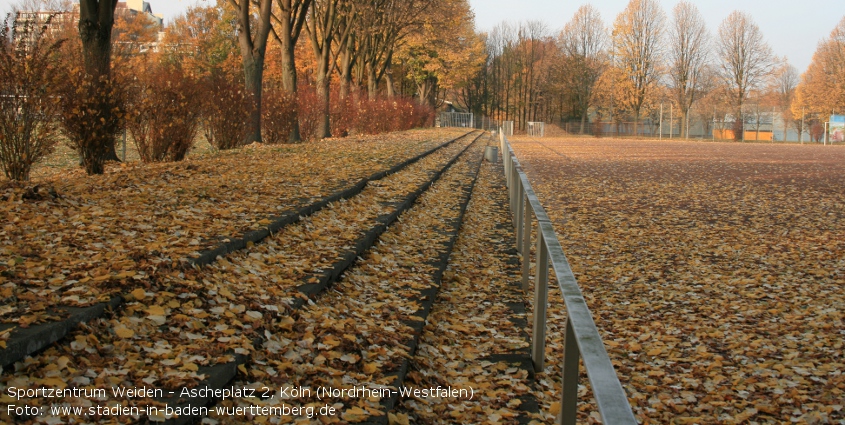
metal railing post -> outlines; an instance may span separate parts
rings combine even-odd
[[[536,255],[536,262],[534,298],[533,332],[532,339],[532,359],[534,363],[535,372],[541,372],[544,368],[545,341],[546,327],[546,316],[548,292],[548,269],[549,271],[547,245],[545,239],[541,232],[538,232]]]
[[[560,409],[559,425],[576,425],[577,409],[577,404],[580,354],[571,321],[567,318],[565,330],[562,382],[561,411]]]
[[[515,242],[518,253],[522,253],[522,246],[521,242],[523,229],[522,222],[523,224],[523,217],[526,212],[525,203],[525,191],[521,179],[517,177],[516,181],[517,183],[517,194],[516,198],[517,202],[517,206],[515,218],[516,238]]]
[[[502,157],[504,170],[506,187],[510,188],[510,176],[508,168],[509,168],[508,161],[508,156],[507,151],[502,151]]]
[[[513,172],[513,159],[509,152],[507,154],[508,160],[507,175],[508,187],[509,206],[510,208],[509,210],[512,214],[514,209],[513,207],[514,203],[513,194],[514,185]]]
[[[526,195],[525,201],[527,205],[526,206],[522,226],[523,228],[521,244],[522,242],[522,285],[523,291],[527,292],[529,290],[530,256],[531,224],[531,210],[529,200]]]
[[[506,163],[505,161],[506,167],[505,166],[506,176],[506,180],[507,186],[509,189],[511,188],[513,183],[512,180],[511,167],[512,169],[512,159],[509,153],[510,152],[504,151],[503,154],[506,158]]]
[[[511,212],[513,219],[516,220],[516,206],[517,184],[517,177],[516,179],[517,174],[515,166],[512,161],[510,169],[511,169],[511,186],[510,188]],[[516,227],[516,222],[514,221],[514,227]]]

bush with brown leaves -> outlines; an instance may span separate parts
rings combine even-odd
[[[46,35],[44,28],[34,24],[27,24],[19,28],[10,28],[8,16],[0,32],[0,167],[8,179],[15,180],[28,180],[33,164],[50,154],[57,141],[59,134],[55,117],[58,112],[59,103],[53,91],[60,78],[61,65],[58,61],[57,55],[58,49],[62,42],[49,39]],[[14,45],[11,40],[15,37],[15,31],[25,31],[30,42]]]
[[[177,67],[169,65],[155,65],[142,74],[138,84],[132,89],[131,104],[127,127],[135,142],[142,161],[147,162],[178,161],[183,160],[193,144],[199,129],[201,105],[200,95],[202,88],[198,80]]]

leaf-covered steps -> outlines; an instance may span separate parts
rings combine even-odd
[[[432,302],[449,253],[481,159],[482,147],[477,143],[426,192],[419,199],[416,206],[407,212],[382,235],[379,242],[327,292],[295,313],[293,323],[287,323],[269,331],[263,348],[254,352],[247,369],[248,376],[240,375],[232,386],[263,384],[272,387],[280,383],[311,388],[322,386],[338,387],[349,382],[387,386],[401,383],[423,322]],[[383,422],[387,420],[386,413],[396,399],[388,397],[383,400],[332,398],[321,402],[336,406],[340,419],[353,422],[372,420]],[[261,400],[225,400],[221,407],[248,406]],[[284,401],[291,405],[304,405],[315,401],[311,396]],[[225,422],[240,421],[249,422],[250,418],[225,418]],[[263,403],[280,403],[279,397]],[[268,368],[273,369],[274,377],[267,374]]]
[[[433,285],[428,288],[420,290],[409,298],[419,303],[419,309],[414,313],[415,319],[405,321],[413,330],[413,338],[406,344],[409,348],[408,356],[403,358],[401,363],[393,372],[397,376],[390,385],[397,389],[406,386],[407,375],[411,369],[413,356],[417,351],[423,331],[442,285],[443,277],[449,264],[449,259],[455,246],[463,221],[477,181],[482,159],[478,157],[472,167],[464,176],[464,181],[469,182],[458,191],[455,205],[451,209],[445,208],[449,213],[439,213],[442,227],[437,231],[448,238],[445,244],[439,246],[435,258],[428,264],[434,268],[433,279]],[[395,409],[401,397],[400,392],[396,391],[380,402],[385,414],[372,417],[362,423],[386,425],[390,422],[388,413]]]
[[[479,423],[498,417],[504,422],[528,423],[539,409],[533,395],[534,373],[529,351],[528,324],[523,292],[520,286],[520,259],[514,247],[515,240],[510,222],[507,195],[500,165],[484,162],[478,179],[459,236],[449,260],[449,267],[413,360],[406,385],[418,388],[445,386],[474,386],[476,391],[474,400],[450,397],[442,398],[404,398],[394,412],[399,423],[408,420],[412,423],[442,423],[446,422]]]
[[[5,367],[25,357],[38,351],[62,338],[80,323],[102,316],[105,312],[118,307],[124,302],[124,296],[115,296],[110,301],[83,308],[59,307],[53,309],[55,316],[68,316],[59,321],[35,325],[24,329],[11,324],[0,324],[0,332],[15,327],[6,341],[6,347],[0,350],[0,367]],[[273,221],[265,228],[250,232],[239,238],[232,238],[227,242],[223,242],[216,248],[201,253],[199,257],[186,260],[188,264],[199,266],[211,264],[218,256],[244,248],[250,243],[257,243],[287,225],[295,223],[302,217],[308,216],[323,209],[332,202],[353,197],[360,193],[368,183],[380,180],[388,176],[399,172],[422,159],[462,139],[470,136],[472,131],[464,135],[448,141],[419,155],[413,157],[384,171],[378,172],[348,188],[333,194],[296,210],[271,219]]]
[[[298,222],[302,218],[321,210],[331,203],[344,199],[348,199],[359,194],[370,182],[374,182],[401,171],[409,166],[459,140],[470,136],[472,131],[457,138],[450,140],[423,153],[408,159],[386,170],[375,173],[368,177],[362,179],[351,187],[335,193],[302,208],[284,213],[279,216],[267,218],[270,222],[266,227],[248,232],[240,237],[232,237],[215,248],[201,252],[197,258],[192,258],[187,260],[190,265],[206,265],[212,263],[219,256],[245,248],[250,243],[257,243],[288,225]]]
[[[464,148],[441,168],[435,172],[413,192],[409,194],[401,201],[394,203],[392,212],[381,216],[377,219],[378,223],[357,240],[353,249],[345,252],[340,259],[322,272],[313,277],[319,280],[314,283],[304,284],[296,288],[305,296],[294,298],[289,305],[291,309],[296,310],[309,307],[308,300],[316,298],[339,279],[356,263],[357,259],[364,255],[395,222],[404,214],[401,220],[413,220],[413,217],[406,217],[413,211],[422,207],[414,204],[421,196],[425,196],[432,184],[436,184],[444,178],[444,173],[448,173],[459,159],[465,160],[469,150],[474,147],[477,149],[478,143],[468,145]],[[203,369],[203,373],[211,375],[213,380],[204,381],[198,386],[216,389],[229,386],[228,382],[236,377],[238,366],[250,360],[245,356],[239,356],[232,362],[226,363]],[[189,398],[180,402],[176,396],[162,401],[182,409],[191,406],[204,406],[212,400],[202,397]],[[190,423],[193,417],[182,417],[168,419],[166,423],[170,425]],[[323,303],[324,298],[314,300],[311,306]],[[473,142],[482,135],[474,135]],[[441,259],[438,264],[443,263]]]
[[[430,173],[426,173],[428,180],[419,187],[417,188],[417,192],[421,192],[421,189],[429,185],[432,180],[442,173],[443,168],[444,168],[449,164],[453,163],[458,156],[459,152],[462,152],[466,147],[458,146],[454,148],[449,148],[455,152],[455,153],[448,155],[453,158],[447,162],[446,165],[439,165],[437,170]],[[105,338],[109,334],[113,333],[114,326],[109,326],[113,324],[104,323],[98,327],[100,328],[94,328],[90,329],[88,335],[98,335],[102,339],[104,339],[103,344],[106,344],[110,341],[106,341]],[[155,296],[155,294],[147,293],[146,298],[146,302],[149,303],[151,297]],[[410,205],[410,200],[406,198],[405,202],[397,202],[400,204],[404,204],[406,207]],[[212,369],[201,368],[200,372],[205,373],[212,371]],[[129,298],[130,303],[129,306],[131,306],[138,303],[131,298]],[[80,336],[84,336],[84,332],[80,331],[81,332],[77,332],[77,340]],[[395,218],[399,213],[394,213],[387,216],[391,215]],[[410,196],[415,198],[419,193],[415,193]],[[257,248],[265,244],[257,245],[254,247]],[[230,369],[233,371],[234,367],[233,365]],[[469,139],[465,143],[469,144]],[[145,297],[142,293],[141,298]],[[439,160],[434,163],[440,162]],[[234,357],[240,357],[239,355]],[[427,166],[430,168],[432,166]],[[115,335],[111,335],[112,337]],[[225,366],[228,367],[229,365]]]

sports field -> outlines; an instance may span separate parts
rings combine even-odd
[[[552,220],[637,416],[649,423],[838,423],[843,420],[845,304],[845,147],[697,142],[559,138],[516,138],[511,142]],[[558,361],[552,361],[547,370],[550,379],[559,380]],[[557,358],[562,351],[556,339],[546,353]],[[551,304],[559,304],[559,294],[551,294]],[[562,335],[561,330],[551,329],[549,335]]]

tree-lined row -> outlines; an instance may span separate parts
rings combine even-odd
[[[472,15],[467,0],[262,0],[255,2],[244,0],[221,1],[215,6],[192,8],[168,29],[167,45],[187,46],[182,52],[194,58],[207,58],[220,63],[220,56],[230,55],[233,50],[231,35],[235,33],[242,63],[244,83],[251,102],[247,141],[260,140],[262,94],[265,86],[280,88],[285,96],[296,99],[303,86],[316,91],[322,113],[313,135],[319,139],[333,135],[331,106],[352,96],[358,103],[362,91],[372,101],[382,95],[388,98],[413,97],[422,105],[436,106],[437,87],[442,81],[448,84],[448,75],[455,75],[463,65],[463,43],[449,44],[444,41],[463,34],[470,41],[475,40]],[[303,138],[298,119],[294,121],[288,140],[295,142]],[[198,68],[213,69],[217,64],[199,59]]]
[[[633,122],[634,131],[647,117],[652,124],[658,122],[662,104],[676,112],[681,135],[688,134],[687,124],[695,114],[698,122],[723,121],[726,116],[743,117],[734,121],[740,126],[752,114],[776,109],[783,113],[784,123],[800,132],[803,115],[810,121],[823,121],[834,111],[845,111],[845,17],[828,39],[821,43],[807,72],[799,78],[798,72],[786,59],[775,56],[752,17],[746,13],[734,11],[723,20],[714,35],[709,31],[701,14],[691,2],[680,1],[668,17],[656,0],[631,0],[608,29],[595,7],[583,5],[556,35],[540,22],[528,22],[514,26],[504,23],[484,35],[487,63],[461,85],[460,98],[471,111],[503,120],[515,120],[522,129],[527,121],[567,122],[580,121],[581,132],[589,121]]]
[[[81,1],[78,7],[70,3],[46,5],[29,1],[20,9],[58,11],[45,20],[21,22],[15,13],[7,17],[3,38],[3,83],[2,164],[8,178],[25,180],[33,163],[48,154],[61,134],[77,150],[88,173],[102,173],[104,160],[115,159],[114,146],[117,135],[127,128],[145,161],[177,160],[185,156],[198,132],[220,149],[258,141],[276,143],[357,133],[374,133],[431,124],[434,104],[442,101],[441,87],[448,87],[473,62],[464,55],[473,42],[480,53],[470,8],[465,0],[263,0],[259,2],[222,0],[213,5],[192,7],[163,31],[145,14],[116,13],[117,1]],[[36,126],[24,129],[14,124],[23,110]]]

